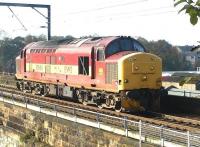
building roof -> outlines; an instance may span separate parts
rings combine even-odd
[[[200,51],[200,45],[194,47],[190,50],[193,51]]]
[[[173,82],[180,83],[184,81],[186,81],[186,83],[190,84],[194,84],[198,82],[199,82],[200,76],[200,74],[195,72],[196,73],[184,72],[175,72],[170,75],[163,76],[162,79],[163,82]]]

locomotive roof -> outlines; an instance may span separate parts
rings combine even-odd
[[[40,53],[51,52],[62,53],[67,51],[69,53],[85,53],[90,54],[93,48],[94,47],[105,50],[105,54],[107,58],[108,57],[119,52],[125,51],[144,52],[145,52],[145,49],[143,45],[136,40],[130,37],[110,36],[112,37],[101,37],[85,38],[81,38],[68,40],[62,40],[56,41],[52,40],[50,41],[46,41],[34,42],[26,46],[24,49],[26,49],[31,53]]]
[[[26,46],[25,48],[34,49],[39,49],[43,48],[48,49],[67,48],[76,48],[83,47],[88,48],[96,46],[100,46],[105,47],[111,42],[117,39],[122,38],[128,38],[133,40],[137,42],[139,42],[130,37],[129,37],[112,36],[108,37],[102,37],[84,38],[69,39],[61,40],[56,40],[44,41],[34,42]]]

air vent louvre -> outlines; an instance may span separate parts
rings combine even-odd
[[[117,80],[118,78],[118,70],[117,63],[107,63],[106,66],[106,83],[108,84],[112,84],[112,82]]]

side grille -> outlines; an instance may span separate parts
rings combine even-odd
[[[106,66],[106,83],[108,84],[112,84],[113,79],[114,81],[117,80],[118,80],[118,72],[117,63],[107,63]]]

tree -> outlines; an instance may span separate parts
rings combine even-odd
[[[200,20],[200,0],[195,0],[197,1],[193,0],[174,0],[175,3],[174,4],[175,8],[177,5],[184,4],[184,5],[179,11],[179,13],[183,11],[185,11],[185,13],[186,13],[190,16],[190,20],[191,24],[196,25],[198,21],[199,18]]]
[[[51,40],[59,41],[60,40],[73,40],[75,38],[73,36],[69,35],[65,36],[53,36],[52,35]]]
[[[47,40],[46,39],[46,37],[44,35],[36,36],[29,35],[24,38],[25,42],[25,46],[26,45],[32,42],[43,41]]]
[[[37,37],[29,35],[24,38],[22,37],[15,37],[14,39],[6,37],[1,40],[0,41],[0,71],[13,72],[15,72],[15,59],[20,53],[20,52],[24,47],[26,45],[31,42],[42,41],[42,40],[46,40],[45,36],[41,35]]]

